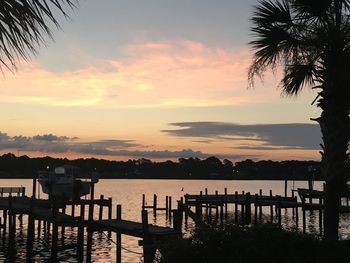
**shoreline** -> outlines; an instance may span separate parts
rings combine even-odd
[[[224,181],[287,181],[308,181],[308,179],[292,178],[241,178],[223,177],[219,178],[207,177],[194,177],[190,178],[180,177],[150,177],[130,176],[126,177],[118,176],[102,176],[98,179],[119,180],[173,180],[210,180],[215,181],[213,180]],[[1,176],[0,179],[7,179],[5,180],[12,179],[30,179],[28,180],[34,179],[34,177],[22,176]],[[325,180],[318,179],[315,179],[311,181],[321,182]],[[79,179],[88,179],[88,177],[79,177]]]

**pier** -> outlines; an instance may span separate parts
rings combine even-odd
[[[148,223],[148,211],[143,208],[141,216],[141,222],[136,222],[122,219],[122,206],[117,204],[115,218],[112,214],[112,198],[105,199],[103,195],[96,199],[74,200],[40,199],[35,198],[35,191],[32,197],[25,196],[25,190],[17,191],[17,188],[4,188],[3,194],[0,198],[0,209],[1,213],[0,224],[2,232],[2,236],[8,238],[8,250],[7,257],[10,261],[15,259],[16,227],[17,221],[22,225],[25,215],[27,218],[27,229],[26,252],[27,262],[32,262],[35,255],[42,251],[34,251],[34,241],[41,231],[46,231],[47,235],[51,237],[49,250],[51,255],[50,262],[55,262],[59,261],[58,252],[67,249],[76,249],[76,258],[78,262],[91,262],[92,256],[93,233],[98,231],[101,232],[108,232],[108,238],[115,232],[116,238],[116,262],[122,262],[121,241],[121,235],[127,235],[141,239],[139,245],[143,247],[143,255],[145,263],[152,263],[157,247],[163,239],[176,236],[181,238],[181,226],[179,229],[179,222],[174,220],[175,228],[152,225]],[[76,230],[77,234],[77,238],[75,243],[64,244],[66,226]],[[94,218],[94,210],[98,208],[98,218]],[[79,214],[76,216],[76,209]]]
[[[322,235],[323,227],[324,192],[311,189],[293,189],[288,197],[286,189],[284,196],[273,194],[272,190],[264,191],[260,190],[256,193],[241,191],[230,192],[225,188],[223,192],[216,191],[209,193],[207,188],[197,194],[186,194],[177,200],[170,196],[160,197],[155,194],[147,197],[143,193],[140,208],[140,222],[124,219],[122,215],[122,205],[113,206],[113,200],[102,195],[97,198],[94,197],[94,187],[91,187],[90,199],[70,200],[63,200],[55,198],[43,199],[35,197],[36,181],[33,179],[33,195],[29,197],[25,195],[25,187],[0,187],[0,226],[3,238],[5,238],[9,248],[6,257],[11,261],[16,254],[16,224],[18,223],[26,226],[26,254],[27,262],[31,262],[44,250],[35,248],[35,241],[40,237],[40,233],[44,233],[48,238],[45,250],[50,256],[50,262],[58,262],[61,250],[75,249],[77,262],[92,262],[94,241],[93,236],[95,232],[103,232],[109,240],[115,243],[116,253],[115,258],[118,263],[123,262],[121,236],[125,235],[137,238],[142,249],[143,262],[148,263],[153,262],[156,251],[166,239],[181,238],[183,230],[191,229],[190,219],[197,227],[212,223],[222,225],[226,222],[234,222],[235,224],[254,225],[265,223],[272,223],[283,227],[283,213],[289,215],[288,225],[306,233],[307,219],[312,214],[318,216],[319,234]],[[167,227],[149,224],[149,215],[155,217],[162,215],[171,223],[171,227]],[[342,200],[341,213],[350,213],[349,199],[350,195],[344,194]],[[75,239],[64,238],[68,227],[75,235]]]

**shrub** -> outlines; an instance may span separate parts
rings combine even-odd
[[[255,263],[259,262],[284,263],[327,263],[348,262],[350,256],[348,247],[340,243],[328,243],[315,236],[281,229],[273,225],[264,225],[251,227],[247,226],[239,226],[228,224],[222,228],[215,226],[210,226],[199,229],[195,229],[190,238],[169,241],[164,243],[160,250],[157,262],[162,263],[222,263]]]

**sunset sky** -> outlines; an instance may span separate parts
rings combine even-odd
[[[50,40],[30,62],[21,62],[16,73],[4,72],[1,78],[0,113],[0,146],[3,153],[27,154],[31,156],[90,157],[114,159],[145,158],[156,160],[190,157],[205,158],[214,155],[222,159],[226,158],[234,161],[248,158],[255,159],[319,159],[318,149],[321,138],[318,126],[309,120],[320,115],[320,110],[311,104],[315,96],[314,91],[304,90],[298,98],[284,96],[278,87],[280,72],[266,74],[263,82],[256,80],[255,88],[248,88],[247,71],[252,59],[252,52],[248,44],[253,38],[249,30],[252,7],[258,1],[248,0],[118,0],[82,0],[76,10],[69,12],[70,20],[59,17],[62,29],[53,29],[54,41]]]

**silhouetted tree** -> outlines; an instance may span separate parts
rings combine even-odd
[[[284,70],[284,75],[281,81],[281,86],[284,92],[289,95],[297,95],[305,86],[320,90],[315,101],[322,111],[321,116],[315,120],[320,124],[323,137],[322,154],[322,171],[326,177],[324,228],[325,238],[329,240],[338,240],[338,234],[340,197],[345,185],[346,162],[350,132],[350,121],[349,117],[350,101],[350,76],[349,72],[350,66],[350,0],[262,0],[255,8],[252,20],[255,40],[250,43],[255,50],[255,57],[249,72],[249,78],[252,85],[254,76],[261,76],[266,69],[281,66]]]
[[[16,63],[17,59],[22,58],[27,59],[31,53],[36,53],[37,49],[44,41],[44,36],[47,35],[51,38],[51,31],[48,25],[50,22],[59,28],[59,24],[55,17],[55,10],[57,10],[65,16],[68,16],[64,10],[65,6],[72,8],[77,0],[1,0],[0,7],[0,63],[11,70],[16,68]]]

